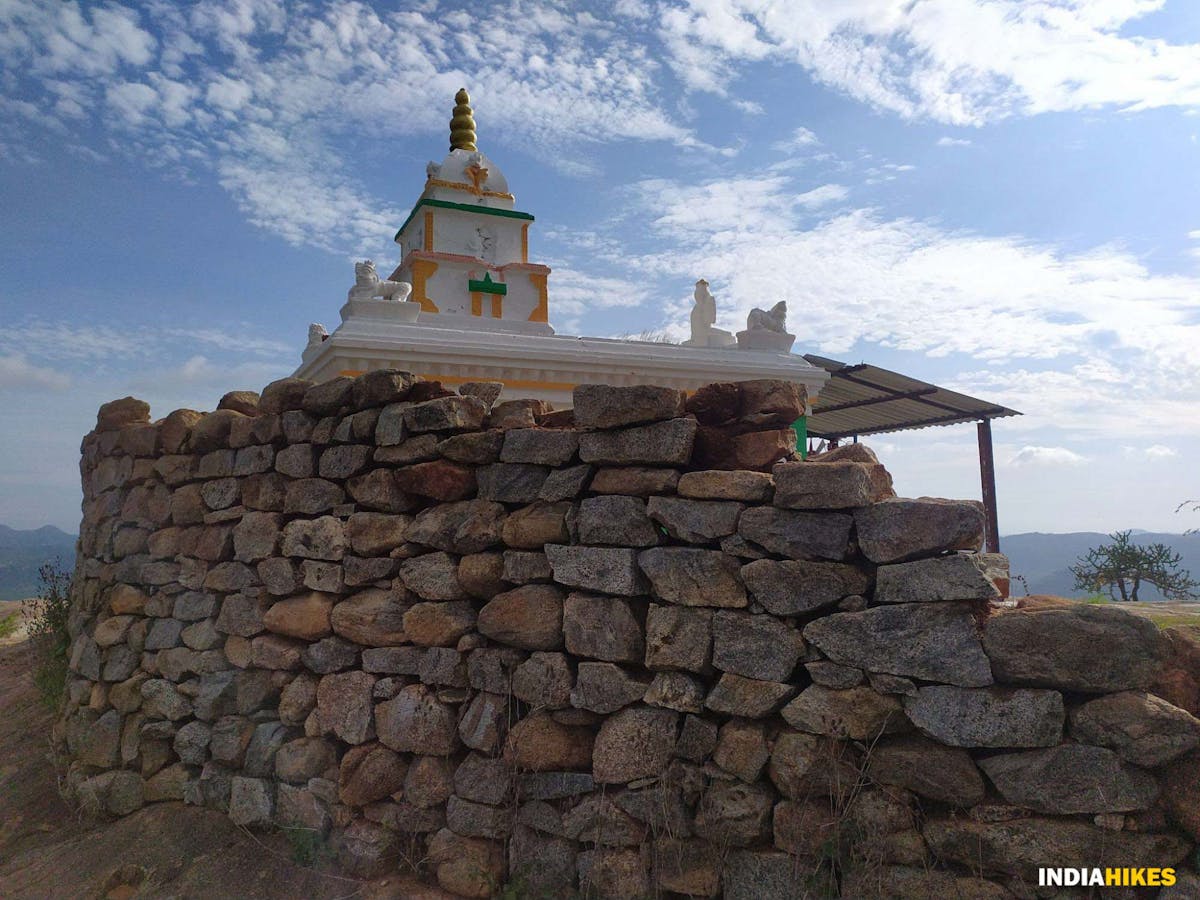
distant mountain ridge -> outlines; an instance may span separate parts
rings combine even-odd
[[[36,595],[41,587],[38,572],[41,566],[48,562],[57,563],[63,570],[70,570],[74,565],[76,536],[49,525],[29,530],[19,530],[0,524],[0,600],[11,600],[22,599]]]
[[[1025,592],[1016,575],[1024,576],[1030,594],[1050,594],[1068,597],[1086,597],[1087,592],[1076,590],[1069,567],[1093,548],[1112,541],[1108,534],[1090,532],[1068,533],[1034,533],[1001,535],[1001,551],[1009,557],[1013,579],[1012,591],[1018,597]],[[1185,535],[1149,532],[1134,529],[1131,538],[1132,542],[1140,545],[1163,543],[1181,555],[1181,566],[1190,571],[1193,577],[1200,579],[1200,534]],[[1140,600],[1162,600],[1162,596],[1151,585],[1144,585],[1140,593]]]

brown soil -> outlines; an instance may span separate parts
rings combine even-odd
[[[69,900],[128,900],[132,898],[398,898],[418,896],[420,886],[399,878],[368,884],[339,875],[329,862],[318,869],[296,864],[287,836],[278,832],[251,832],[234,825],[221,812],[172,803],[153,804],[121,820],[89,820],[80,815],[60,794],[60,772],[49,742],[53,717],[36,693],[30,675],[31,662],[27,643],[0,647],[0,896],[7,900],[57,898]]]

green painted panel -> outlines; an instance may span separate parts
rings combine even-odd
[[[401,235],[420,209],[425,206],[462,211],[500,217],[512,218],[530,221],[534,221],[534,216],[524,212],[513,210],[499,209],[426,198],[418,201],[409,215],[396,233],[394,240],[398,242]]]
[[[504,296],[507,292],[507,284],[494,282],[490,279],[490,273],[485,273],[484,279],[480,280],[469,279],[468,286],[470,292],[478,292]]]

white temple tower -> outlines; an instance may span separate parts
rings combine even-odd
[[[811,399],[830,376],[789,350],[795,337],[786,333],[782,312],[752,311],[746,330],[735,335],[715,328],[716,299],[698,283],[696,301],[704,307],[693,318],[692,340],[686,345],[556,334],[549,323],[548,266],[529,261],[529,231],[533,215],[517,210],[503,173],[476,145],[475,125],[466,90],[459,90],[450,127],[450,151],[441,164],[429,163],[423,191],[395,236],[401,262],[388,279],[381,280],[372,261],[364,260],[355,265],[355,280],[340,311],[341,324],[330,334],[322,324],[312,323],[297,375],[318,382],[380,368],[400,368],[452,388],[473,381],[501,381],[503,399],[534,398],[569,407],[574,387],[581,383],[652,384],[691,390],[712,382],[776,377],[805,384]]]
[[[476,147],[475,125],[466,89],[458,90],[451,126],[451,150],[440,165],[429,162],[424,190],[394,238],[400,246],[401,263],[389,279],[413,284],[409,299],[421,305],[423,322],[431,315],[471,316],[504,324],[501,330],[533,334],[554,334],[548,323],[547,266],[529,262],[529,228],[535,216],[517,209],[506,180],[496,164]],[[487,328],[499,323],[484,321],[471,326]]]

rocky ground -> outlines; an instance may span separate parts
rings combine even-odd
[[[341,876],[323,859],[328,850],[320,846],[298,848],[282,833],[251,832],[238,827],[219,811],[168,803],[153,804],[119,821],[85,819],[61,798],[58,771],[49,741],[52,717],[33,687],[27,643],[0,646],[0,827],[0,895],[9,900],[56,898],[230,898],[365,898],[369,900],[435,898],[443,895],[398,878],[367,883]],[[299,865],[293,857],[300,852],[317,858],[314,866]]]

